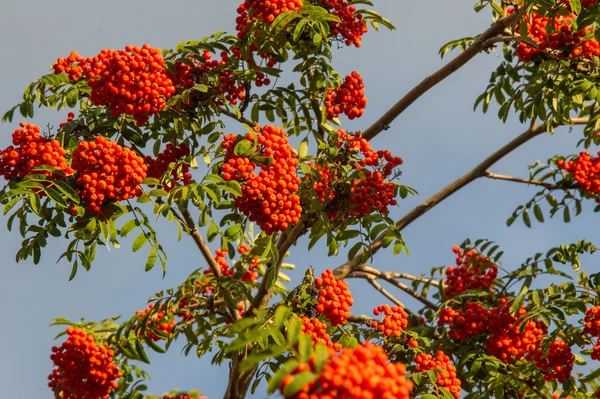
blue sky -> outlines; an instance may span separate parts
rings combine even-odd
[[[174,226],[164,226],[160,236],[169,255],[167,276],[163,279],[159,269],[144,274],[144,253],[130,254],[127,242],[111,252],[101,249],[90,273],[81,272],[69,283],[70,265],[54,262],[67,243],[56,239],[44,250],[42,263],[15,263],[14,255],[20,246],[19,234],[0,226],[0,246],[3,258],[0,268],[0,308],[4,326],[0,331],[0,390],[5,398],[52,398],[46,378],[51,369],[50,350],[59,328],[47,328],[54,317],[102,319],[117,315],[129,315],[145,307],[147,298],[161,289],[177,286],[193,269],[203,266],[191,240],[176,241]],[[27,83],[48,72],[51,63],[75,50],[84,56],[96,54],[101,48],[121,48],[129,44],[171,48],[181,41],[200,38],[217,30],[233,31],[238,0],[209,1],[105,0],[100,3],[72,0],[37,1],[33,0],[0,0],[0,113],[18,102]],[[402,183],[414,187],[421,195],[401,202],[391,213],[395,219],[473,167],[495,149],[526,129],[512,116],[505,125],[496,118],[493,107],[487,116],[473,110],[474,99],[482,92],[500,59],[494,54],[483,54],[420,99],[371,144],[376,149],[389,149],[404,159]],[[536,189],[508,182],[480,180],[469,185],[403,231],[412,254],[394,257],[387,249],[378,254],[374,265],[384,270],[403,271],[415,274],[455,261],[450,248],[468,238],[492,238],[505,249],[504,263],[509,269],[539,251],[587,237],[594,239],[591,204],[566,227],[558,218],[529,229],[518,223],[507,229],[505,222],[515,207],[531,198]],[[428,13],[414,1],[378,0],[375,8],[395,23],[397,31],[371,31],[364,37],[362,49],[344,48],[336,52],[334,65],[342,75],[358,69],[364,78],[369,103],[363,118],[344,125],[347,130],[365,129],[416,83],[443,64],[436,52],[448,40],[476,34],[489,26],[489,15],[475,13],[470,2],[432,1]],[[152,357],[150,390],[159,394],[174,388],[201,390],[212,399],[222,397],[226,382],[226,369],[211,367],[208,360],[182,357],[176,348],[167,355]],[[524,145],[492,169],[497,173],[527,177],[527,164],[555,155],[577,152],[575,144],[582,133],[561,128],[554,136],[544,135]],[[307,241],[301,240],[288,260],[298,266],[298,277],[310,264],[318,271],[344,263],[345,253],[329,259],[321,246],[306,253]],[[362,284],[351,282],[356,298],[356,312],[365,313],[384,300]],[[32,121],[41,126],[60,124],[68,111],[41,110]],[[10,135],[20,120],[17,116],[12,124],[0,125],[0,149],[9,145]],[[6,218],[0,217],[0,225],[5,226]],[[261,391],[255,397],[266,397]]]

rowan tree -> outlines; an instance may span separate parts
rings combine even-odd
[[[334,71],[332,61],[340,47],[360,51],[362,37],[381,27],[393,29],[392,22],[369,8],[371,1],[313,0],[278,1],[246,0],[237,8],[236,31],[178,43],[174,49],[160,49],[144,44],[81,55],[76,52],[57,56],[48,73],[26,87],[22,101],[3,115],[3,122],[13,120],[17,111],[24,120],[12,134],[12,144],[0,152],[0,173],[7,182],[0,194],[9,229],[18,230],[23,240],[15,259],[39,262],[49,241],[65,246],[59,260],[71,264],[70,280],[93,266],[98,247],[117,248],[126,237],[132,237],[132,252],[146,250],[145,272],[159,265],[166,274],[170,265],[153,220],[163,219],[176,225],[182,245],[195,244],[204,262],[179,285],[154,294],[146,307],[127,317],[86,323],[57,318],[54,324],[66,327],[50,354],[49,386],[57,399],[157,398],[146,391],[148,351],[166,353],[177,340],[185,343],[183,355],[212,356],[212,364],[230,366],[224,399],[240,399],[261,390],[290,399],[337,398],[600,398],[600,290],[600,273],[582,273],[580,256],[598,250],[591,241],[565,243],[529,257],[521,265],[503,265],[500,246],[487,239],[465,240],[451,249],[447,266],[409,273],[377,266],[377,253],[388,248],[400,257],[409,254],[402,230],[447,198],[480,177],[536,186],[540,190],[508,216],[508,228],[519,219],[528,227],[558,214],[567,222],[587,205],[600,212],[600,113],[598,109],[600,48],[596,26],[600,8],[595,0],[478,1],[474,10],[492,21],[488,29],[472,37],[454,40],[440,48],[441,56],[458,48],[460,53],[409,91],[373,124],[360,131],[345,130],[344,123],[370,111],[365,93],[369,78],[356,70]],[[489,155],[479,164],[395,221],[389,212],[418,191],[402,184],[403,157],[369,142],[380,134],[394,135],[393,121],[426,92],[481,53],[494,51],[503,57],[484,92],[474,102],[485,112],[496,102],[502,121],[516,114],[527,130]],[[521,145],[541,135],[578,125],[580,153],[551,155],[546,162],[533,162],[524,178],[492,173],[490,168]],[[308,249],[325,242],[329,256],[317,273],[308,265],[290,265],[284,261],[302,236],[308,237]],[[382,297],[371,315],[356,314],[349,279],[363,279]],[[68,111],[59,129],[42,129],[33,114],[36,106]],[[164,393],[163,399],[201,398],[199,391]],[[305,273],[302,281],[291,281],[284,271],[298,266]],[[421,305],[405,307],[405,297]]]

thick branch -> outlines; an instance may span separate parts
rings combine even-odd
[[[555,185],[557,184],[548,183],[537,180],[533,180],[518,178],[510,176],[497,174],[493,173],[488,170],[485,174],[485,178],[486,177],[493,179],[502,180],[520,183],[531,185],[535,185],[544,187],[550,190],[564,190],[573,189],[577,186]]]
[[[395,223],[396,230],[401,231],[417,219],[448,197],[478,178],[485,176],[488,169],[498,161],[511,152],[523,144],[541,134],[547,131],[545,125],[534,125],[511,141],[500,148],[489,156],[474,168],[461,177],[454,181],[413,209]],[[343,278],[353,271],[358,270],[359,266],[363,263],[363,257],[367,256],[363,249],[349,262],[342,265],[335,269],[334,275],[339,278]],[[385,236],[390,233],[389,229],[383,232],[372,242],[367,253],[371,256],[381,249]],[[571,124],[586,124],[588,120],[587,118],[571,118]]]
[[[193,239],[212,272],[215,277],[220,278],[222,275],[221,270],[219,266],[213,256],[210,250],[196,226],[196,224],[193,218],[187,209],[181,209],[182,214],[180,216],[173,208],[172,210],[174,215],[187,226],[190,235]]]
[[[363,132],[362,136],[368,140],[370,140],[383,131],[388,129],[393,120],[395,119],[414,102],[421,96],[430,89],[463,66],[479,53],[489,47],[488,40],[502,34],[506,28],[514,23],[518,17],[518,12],[498,20],[487,30],[480,35],[471,45],[455,58],[437,71],[427,77],[411,90],[393,106],[377,121],[373,125]]]

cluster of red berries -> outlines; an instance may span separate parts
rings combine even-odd
[[[561,169],[565,170],[573,175],[573,178],[578,182],[582,189],[589,193],[592,196],[600,193],[600,152],[598,153],[599,157],[590,157],[590,153],[586,151],[580,153],[579,157],[573,161],[558,160],[556,164]]]
[[[398,306],[393,306],[391,307],[386,304],[374,308],[373,312],[376,317],[383,313],[385,316],[381,322],[375,321],[375,320],[371,322],[371,327],[376,329],[385,336],[393,335],[397,339],[408,326],[408,315],[402,307]]]
[[[60,145],[58,140],[49,140],[44,136],[40,134],[40,128],[32,124],[27,124],[21,121],[19,129],[15,130],[12,135],[12,145],[0,151],[0,174],[7,180],[15,178],[21,179],[30,174],[34,168],[44,165],[51,166],[61,171],[66,175],[70,175],[74,172],[69,166],[65,157],[66,150]],[[40,171],[40,174],[52,175],[52,173]]]
[[[173,330],[176,325],[176,322],[171,315],[173,313],[168,310],[165,314],[164,304],[161,304],[159,311],[152,314],[147,318],[146,327],[145,332],[137,334],[140,337],[146,337],[154,341],[158,341],[164,338],[162,338],[153,331],[161,331],[168,335],[172,334]],[[138,315],[138,320],[143,319],[146,314],[154,309],[155,304],[151,304],[145,309],[136,311],[136,315]],[[134,325],[132,329],[136,329],[136,325]]]
[[[588,334],[592,337],[596,338],[600,337],[600,305],[596,305],[586,310],[584,321],[585,325],[583,331],[584,334]],[[600,342],[597,342],[597,344],[593,346],[591,357],[594,360],[600,360]]]
[[[51,358],[54,365],[54,370],[49,376],[49,386],[54,392],[56,397],[61,397],[65,399],[107,399],[112,390],[118,387],[117,379],[122,375],[117,366],[113,361],[114,352],[101,345],[96,344],[94,335],[89,335],[81,329],[70,327],[66,330],[69,337],[60,347],[53,347]]]
[[[265,24],[270,25],[277,17],[280,14],[287,11],[295,11],[304,6],[302,0],[245,0],[237,9],[238,16],[236,19],[236,29],[238,32],[238,36],[241,40],[247,33],[247,25],[251,22],[261,19]],[[249,18],[249,11],[251,11],[252,19]]]
[[[200,63],[196,60],[193,60],[195,66],[193,67],[185,63],[179,62],[175,63],[176,71],[176,75],[171,76],[177,88],[188,89],[198,83],[202,83],[207,85],[213,89],[218,96],[223,96],[230,104],[237,104],[238,100],[243,100],[245,97],[245,89],[236,83],[233,70],[226,67],[230,59],[229,55],[225,50],[220,53],[221,60],[212,59],[213,55],[208,50],[204,50],[202,56],[204,62]],[[223,105],[223,101],[215,98],[211,95],[210,100],[214,102],[217,106]],[[185,105],[192,105],[192,103]]]
[[[582,56],[586,58],[600,55],[600,44],[593,38],[584,40],[583,38],[590,32],[591,28],[587,27],[579,31],[573,32],[573,27],[570,19],[577,18],[573,14],[566,16],[556,15],[554,19],[544,16],[532,12],[527,19],[527,23],[529,38],[537,43],[537,49],[523,41],[517,43],[516,51],[517,55],[521,61],[526,62],[530,61],[537,55],[544,54],[548,54],[555,58],[577,58]],[[552,23],[552,20],[554,20],[554,31],[550,32],[548,25]],[[516,33],[520,33],[520,27],[517,26]],[[509,12],[514,12],[514,9],[510,9]]]
[[[73,112],[69,112],[67,115],[67,121],[65,122],[61,122],[59,125],[59,129],[61,129],[65,126],[70,122],[74,120],[75,118],[75,116]]]
[[[465,305],[465,310],[457,310],[450,308],[445,308],[441,310],[438,321],[438,327],[448,323],[449,327],[448,336],[453,340],[462,342],[470,337],[487,332],[487,328],[490,311],[478,303],[474,302],[467,302]]]
[[[185,144],[180,144],[178,147],[171,144],[167,144],[166,149],[155,158],[155,159],[147,155],[144,160],[148,167],[146,172],[147,176],[161,180],[172,162],[178,163],[171,171],[170,179],[166,180],[163,184],[163,188],[168,192],[178,186],[178,182],[181,182],[185,186],[189,185],[192,177],[189,171],[189,165],[183,163],[179,163],[182,159],[190,155],[190,148]]]
[[[524,322],[519,319],[527,312],[523,305],[516,316],[512,316],[509,310],[511,301],[507,298],[503,298],[498,306],[493,308],[488,319],[488,330],[491,335],[486,339],[486,348],[488,353],[508,364],[512,364],[529,354],[535,353],[536,348],[543,336],[547,333],[547,329],[542,323],[531,320]],[[521,323],[525,323],[524,329]]]
[[[246,255],[245,260],[243,255],[251,251],[250,247],[242,243],[238,248],[238,252],[248,264],[247,269],[243,275],[242,274],[241,280],[245,282],[253,282],[258,279],[258,275],[257,271],[260,267],[259,261],[259,257]]]
[[[339,352],[342,348],[341,344],[332,342],[329,334],[327,334],[327,324],[323,322],[316,318],[311,319],[305,316],[301,318],[302,323],[303,323],[301,331],[305,334],[310,335],[315,345],[320,343],[325,345],[329,348],[335,352]]]
[[[204,396],[199,396],[196,398],[193,397],[188,394],[179,394],[174,396],[168,395],[170,394],[165,394],[162,399],[208,399],[208,397]]]
[[[286,399],[361,398],[396,399],[410,399],[410,393],[414,386],[413,382],[405,378],[406,367],[401,363],[390,363],[387,356],[382,347],[367,342],[354,348],[344,348],[340,353],[330,356],[323,368],[317,380],[307,384],[297,393],[291,396],[285,396]],[[308,364],[301,364],[294,372],[283,379],[280,389],[282,393],[285,387],[294,381],[294,375],[305,371],[309,371],[314,368]]]
[[[463,254],[459,246],[454,246],[452,250],[456,253],[456,267],[448,267],[446,270],[446,287],[443,294],[449,299],[465,291],[476,289],[485,290],[489,291],[497,276],[497,266],[491,263],[490,259],[483,257],[478,251],[472,249]]]
[[[254,129],[258,146],[254,154],[247,156],[237,156],[234,151],[237,144],[244,139],[254,144],[254,137],[249,133],[244,137],[232,135],[226,135],[221,145],[226,150],[225,161],[221,168],[222,175],[225,181],[234,180],[242,183],[242,195],[234,200],[235,206],[245,215],[254,222],[268,235],[278,231],[285,231],[289,225],[298,223],[302,210],[299,197],[297,193],[300,181],[296,173],[298,161],[292,146],[288,144],[287,133],[279,127],[267,125],[261,131],[257,125]],[[271,163],[263,163],[258,174],[254,173],[256,165],[253,161],[254,156],[264,159],[272,159]]]
[[[164,64],[160,49],[151,47],[146,44],[141,47],[127,45],[124,50],[103,49],[96,57],[83,58],[73,51],[67,59],[60,58],[53,66],[55,74],[67,73],[70,79],[75,80],[84,77],[88,79],[88,84],[92,90],[90,99],[93,104],[99,106],[109,105],[112,117],[116,117],[123,114],[130,114],[136,121],[138,126],[145,124],[151,115],[155,114],[166,107],[166,99],[170,98],[176,91],[175,87]]]
[[[416,364],[415,371],[420,372],[425,372],[429,370],[436,370],[436,385],[448,389],[455,398],[459,399],[461,383],[457,376],[455,366],[451,364],[451,359],[443,351],[439,350],[434,357],[431,355],[422,353],[417,355],[414,360]]]
[[[217,249],[215,252],[215,260],[220,268],[222,276],[234,277],[236,272],[232,269],[227,261],[228,252],[225,250]],[[249,261],[248,267],[240,277],[240,280],[246,282],[253,282],[257,280],[258,276],[257,270],[260,266],[258,257],[253,256],[245,260]],[[242,255],[250,251],[250,248],[246,245],[242,243],[238,249],[238,253]],[[203,272],[205,275],[212,274],[212,270],[208,269]],[[206,287],[206,292],[210,292],[213,288],[209,286]]]
[[[86,205],[87,210],[94,213],[98,213],[106,202],[127,200],[142,194],[142,190],[139,186],[146,176],[147,166],[142,158],[133,151],[101,136],[97,136],[93,142],[81,141],[72,154],[72,167],[77,173],[77,191]]]
[[[337,118],[342,112],[351,120],[358,118],[363,115],[368,100],[364,93],[364,85],[363,80],[359,72],[354,71],[346,76],[342,84],[338,87],[334,89],[329,89],[326,95],[325,102],[326,111],[329,119]]]
[[[565,382],[570,376],[573,368],[575,355],[572,352],[571,347],[564,342],[557,339],[551,343],[545,356],[540,347],[533,357],[536,367],[544,372],[544,379],[547,381],[556,380],[561,384]]]
[[[355,14],[356,8],[347,1],[343,0],[323,0],[322,3],[324,8],[328,9],[331,13],[339,18],[342,22],[330,22],[332,36],[336,37],[339,36],[344,40],[346,45],[360,47],[363,34],[367,32],[368,28],[361,14]]]
[[[350,308],[354,303],[351,292],[348,289],[348,283],[343,280],[335,278],[331,269],[328,269],[322,273],[320,278],[315,278],[315,285],[319,290],[318,304],[315,310],[326,317],[334,327],[345,323],[350,316]]]

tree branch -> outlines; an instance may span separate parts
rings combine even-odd
[[[255,123],[241,115],[239,117],[234,113],[226,109],[222,108],[220,108],[220,113],[225,115],[237,121],[245,124],[251,127],[255,125]]]
[[[537,180],[531,180],[513,177],[511,176],[497,174],[490,172],[488,169],[485,173],[485,177],[492,179],[502,180],[509,181],[531,185],[535,185],[544,187],[550,190],[565,190],[577,188],[576,186],[560,185],[549,183],[544,182]]]
[[[384,288],[376,281],[376,277],[368,273],[364,272],[356,271],[348,276],[348,278],[362,278],[367,280],[373,287],[387,298],[396,305],[401,307],[409,312],[410,312],[407,307]]]
[[[362,133],[363,138],[370,140],[383,131],[389,129],[391,123],[405,110],[422,95],[430,89],[463,66],[474,57],[483,50],[489,47],[488,40],[502,34],[506,27],[511,26],[517,19],[520,14],[516,12],[509,16],[499,19],[488,29],[479,36],[471,45],[455,58],[437,71],[427,77],[411,90],[394,105],[377,121]]]
[[[413,209],[395,223],[396,230],[401,231],[438,204],[465,186],[478,178],[485,176],[488,169],[498,161],[521,145],[547,131],[545,125],[534,125],[523,133],[512,140],[490,155],[474,168],[461,177],[454,181]],[[370,245],[368,251],[362,250],[350,261],[340,266],[334,270],[334,274],[337,278],[341,278],[358,269],[363,262],[363,258],[368,255],[372,256],[382,248],[384,237],[391,232],[387,228]],[[571,118],[571,124],[586,124],[588,120],[587,118]]]
[[[214,258],[210,250],[196,226],[196,224],[193,218],[187,209],[180,209],[182,213],[181,216],[175,209],[171,208],[171,210],[177,219],[179,219],[187,228],[190,235],[196,244],[202,255],[205,259],[214,276],[218,278],[222,277],[221,269]]]

